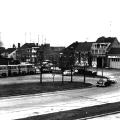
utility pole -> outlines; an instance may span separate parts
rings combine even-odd
[[[24,35],[25,37],[25,44],[26,42],[26,31]]]
[[[30,33],[30,44],[31,42],[31,31]]]
[[[39,44],[39,33],[38,35],[38,46]]]
[[[43,33],[42,36],[42,44],[44,44],[43,41]]]

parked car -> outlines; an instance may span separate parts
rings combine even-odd
[[[115,84],[117,82],[114,80],[112,80],[108,78],[101,78],[97,81],[96,86],[99,87],[106,87],[112,85],[110,84]]]
[[[82,69],[79,69],[75,71],[75,75],[84,75],[85,74],[87,76],[96,76],[97,74],[97,72],[95,71],[86,70]]]
[[[65,70],[63,73],[63,75],[71,75],[71,70]],[[74,73],[75,72],[72,72],[72,76]]]
[[[40,72],[40,68],[39,67],[35,67],[36,74],[39,74]]]

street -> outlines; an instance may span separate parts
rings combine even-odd
[[[44,93],[32,95],[15,96],[0,98],[0,119],[3,120],[9,120],[27,117],[29,116],[40,115],[55,112],[61,111],[68,110],[85,107],[90,106],[98,105],[108,103],[116,102],[120,101],[120,84],[119,80],[120,76],[119,75],[120,71],[118,70],[106,70],[108,69],[104,70],[104,76],[108,76],[114,78],[117,82],[118,83],[108,87],[99,87],[93,86],[92,88],[82,89],[71,90],[52,92],[48,93]],[[24,82],[35,82],[39,81],[39,75],[35,75],[31,76],[26,76],[16,77],[4,78],[0,79],[0,84],[11,84],[14,82],[13,81],[17,83]],[[86,81],[87,82],[91,82],[94,86],[98,78],[88,78],[87,76]],[[47,74],[43,76],[43,81],[46,80],[51,80],[52,82],[52,76]],[[83,76],[79,77],[75,76],[73,77],[74,79],[72,80],[83,80]],[[55,78],[55,80],[61,80],[61,76],[60,75],[56,75]],[[65,79],[66,80],[70,80],[70,77],[66,76]],[[99,69],[98,74],[101,74],[101,70],[100,71]]]

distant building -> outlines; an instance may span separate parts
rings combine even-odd
[[[6,58],[11,58],[15,60],[16,60],[16,48],[8,48],[4,50],[4,53],[3,51],[1,55]]]
[[[120,45],[117,39],[118,38],[112,37],[107,37],[109,38],[101,37],[97,39],[97,41],[93,43],[91,48],[92,62],[92,66],[95,67],[105,67],[109,66],[108,63],[107,54],[111,49],[112,48],[118,47]]]
[[[4,47],[0,47],[0,55],[1,57],[3,52],[4,53],[5,52],[5,48]]]
[[[91,45],[92,47],[93,42],[80,42],[77,48],[76,49],[78,57],[78,64],[79,62],[80,66],[85,66],[83,65],[89,66],[93,65],[92,64],[91,49]]]
[[[15,64],[19,64],[19,62],[20,61],[16,60],[16,49],[14,44],[13,47],[14,48],[6,48],[8,49],[2,48],[3,49],[0,48],[1,55],[0,58],[0,64],[2,65]]]
[[[108,58],[109,68],[113,68],[120,69],[120,47],[118,48],[112,48],[108,53]]]
[[[58,64],[59,62],[59,54],[61,51],[62,50],[66,47],[54,47],[49,45],[51,44],[43,44],[39,47],[37,57],[38,55],[38,63],[42,62],[40,61],[44,61],[48,60],[52,62],[53,63]]]
[[[24,45],[20,47],[20,44],[18,44],[18,47],[16,51],[16,59],[20,61],[21,62],[25,62],[36,63],[37,61],[37,55],[36,57],[37,50],[39,47],[37,43],[36,44],[34,43],[25,43]]]
[[[75,66],[81,66],[81,67],[85,65],[86,66],[91,66],[91,61],[92,63],[91,58],[92,60],[91,56],[91,52],[90,52],[91,50],[92,42],[77,42],[77,41],[73,43],[67,47],[62,51],[61,52],[63,53],[62,56],[64,60],[64,64],[63,64],[64,66],[69,68],[69,67],[71,64],[72,62],[74,65]],[[71,58],[72,56],[72,60]]]
[[[38,64],[39,64],[42,59],[42,61],[45,60],[49,60],[53,62],[54,61],[58,62],[59,56],[59,52],[65,47],[51,47],[50,44],[43,44],[40,46],[38,46],[37,42],[36,44],[34,43],[25,43],[25,44],[17,49],[16,54],[16,59],[20,61],[21,62],[29,62],[37,65]]]

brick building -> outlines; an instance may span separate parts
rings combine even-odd
[[[17,48],[16,53],[16,59],[20,61],[21,62],[27,62],[31,63],[36,64],[36,65],[40,63],[40,61],[49,60],[52,62],[54,61],[58,62],[59,58],[59,52],[63,49],[65,48],[63,47],[51,47],[50,44],[43,44],[39,46],[38,46],[37,42],[36,44],[34,43],[26,43],[22,46]]]
[[[42,44],[39,48],[37,53],[38,59],[38,63],[40,63],[40,61],[44,61],[48,60],[52,62],[53,64],[55,62],[57,65],[59,62],[59,54],[61,51],[62,50],[66,47],[53,47],[49,45],[51,44]]]
[[[38,44],[32,43],[25,43],[24,45],[20,47],[20,46],[17,48],[16,53],[16,59],[20,61],[20,62],[24,62],[35,63],[37,62],[37,49],[39,48]]]

